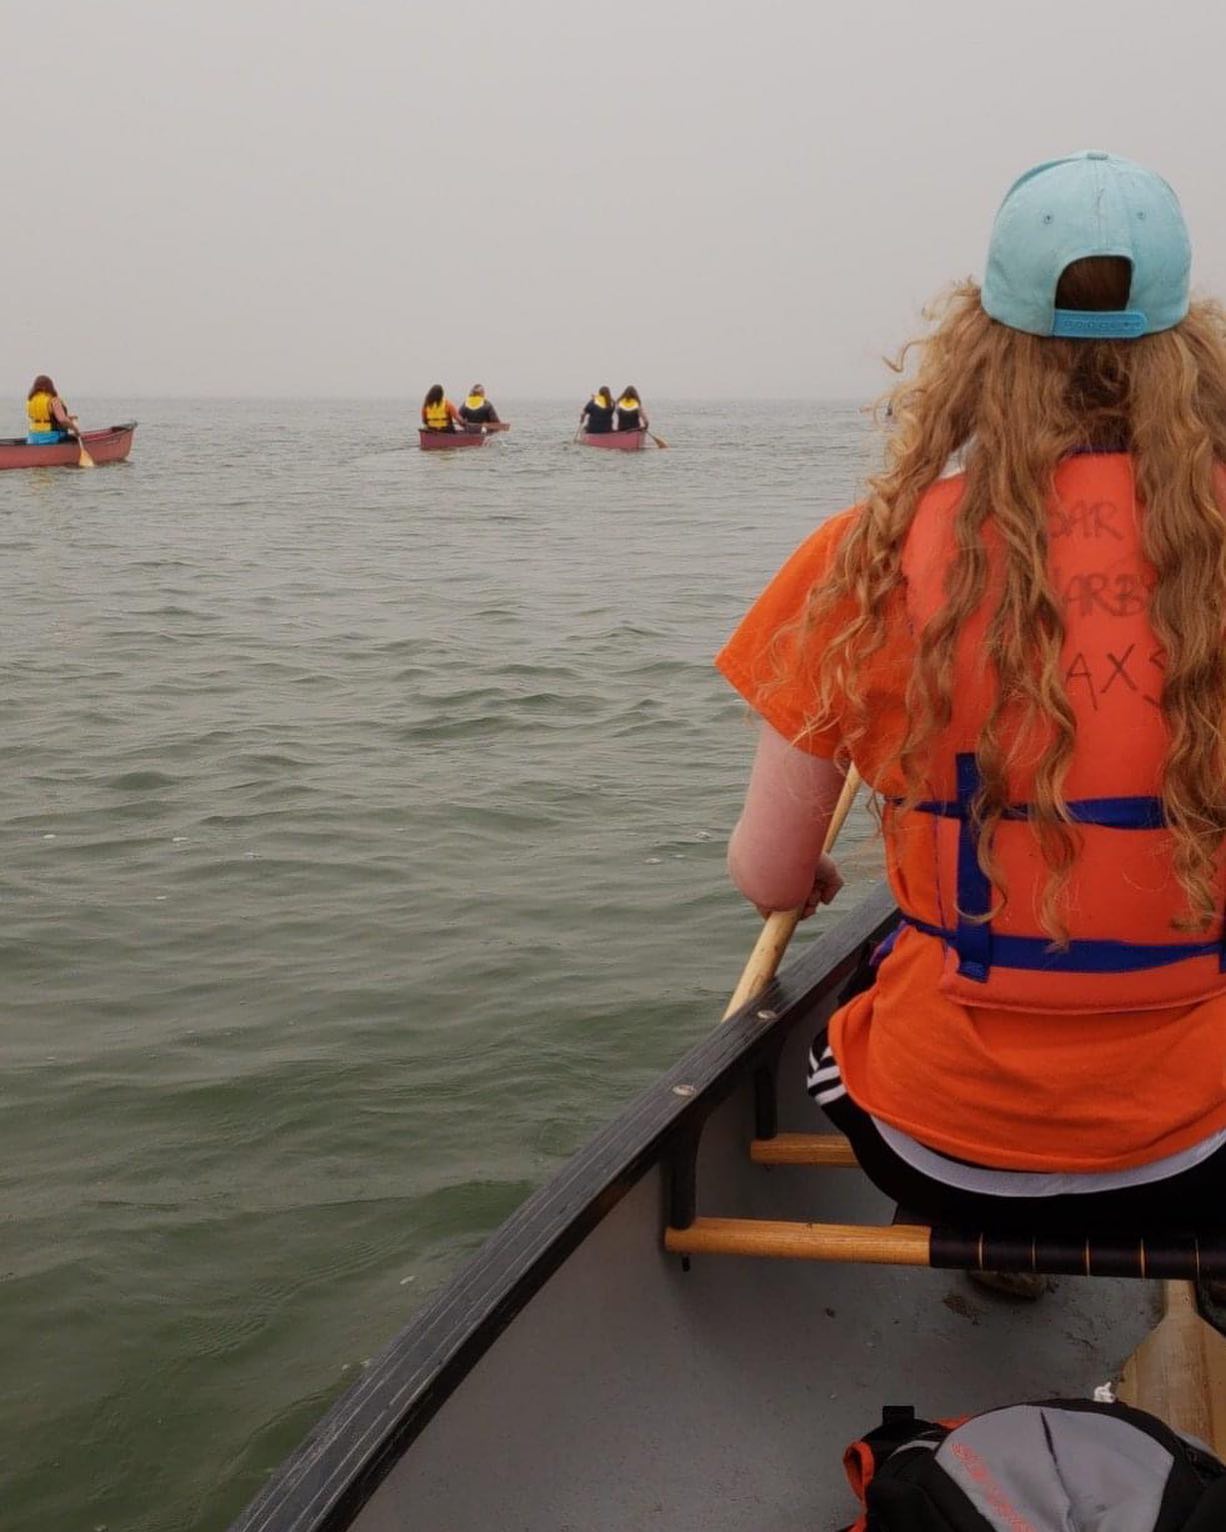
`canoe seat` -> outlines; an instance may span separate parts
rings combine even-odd
[[[692,1205],[674,1200],[674,1217],[664,1236],[667,1251],[684,1256],[717,1254],[838,1262],[923,1266],[946,1269],[1112,1277],[1186,1279],[1226,1277],[1226,1232],[1206,1235],[1069,1233],[1038,1230],[1025,1234],[966,1230],[907,1221],[886,1225],[808,1223],[740,1218],[675,1216]],[[781,1133],[751,1141],[750,1158],[757,1164],[855,1168],[857,1163],[848,1140],[835,1135]]]
[[[826,1134],[778,1133],[770,1138],[755,1138],[750,1145],[750,1158],[756,1163],[767,1165],[819,1166],[829,1168],[859,1168],[849,1140],[840,1135]]]

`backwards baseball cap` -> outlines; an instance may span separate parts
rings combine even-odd
[[[1038,165],[1021,176],[1007,192],[993,225],[981,302],[988,315],[1009,327],[1035,335],[1095,339],[1129,339],[1171,328],[1187,315],[1189,304],[1190,240],[1178,201],[1167,181],[1131,161],[1099,151],[1087,151]],[[1061,275],[1072,262],[1095,256],[1123,257],[1132,264],[1128,308],[1112,312],[1057,309],[1056,292]]]

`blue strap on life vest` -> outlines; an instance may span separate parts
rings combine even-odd
[[[1123,942],[1106,939],[1071,940],[1064,949],[1056,947],[1048,937],[1020,937],[994,933],[991,938],[991,963],[1002,967],[1058,973],[1128,973],[1162,967],[1192,958],[1222,955],[1221,940],[1192,943],[1151,944]],[[904,912],[902,921],[920,932],[939,939],[957,948],[959,932],[923,921]],[[958,971],[973,979],[979,978],[960,964]]]
[[[1147,797],[1103,797],[1068,801],[1066,806],[1072,822],[1115,829],[1153,830],[1164,828],[1162,799]],[[914,810],[945,818],[963,819],[963,806],[960,799],[953,801],[919,801]],[[1001,817],[1007,821],[1023,821],[1033,816],[1033,805],[1025,803],[1008,806]],[[899,805],[905,800],[896,798],[889,801]]]
[[[1048,938],[1010,936],[993,933],[989,917],[994,899],[991,883],[979,864],[974,802],[983,780],[973,751],[955,755],[956,800],[916,803],[915,811],[959,820],[957,867],[957,924],[953,930],[914,918],[904,911],[905,923],[954,947],[958,956],[958,974],[976,983],[986,983],[993,965],[1055,973],[1121,973],[1143,971],[1199,957],[1217,956],[1219,971],[1226,972],[1226,920],[1219,938],[1209,941],[1155,944],[1098,939],[1071,940],[1061,949]],[[1156,830],[1165,825],[1161,798],[1137,796],[1071,800],[1066,806],[1074,823],[1123,830]],[[1010,821],[1022,821],[1032,816],[1032,804],[1009,805],[1001,817]]]
[[[893,950],[898,940],[902,930],[902,922],[892,928],[871,953],[869,960],[869,965],[873,970],[877,969],[884,960]]]
[[[992,906],[993,893],[990,881],[980,866],[978,855],[978,831],[973,814],[973,802],[981,787],[981,776],[974,753],[968,752],[956,755],[956,787],[959,828],[957,871],[957,926],[954,943],[958,956],[958,973],[976,982],[986,982],[993,959],[993,940],[989,918]]]

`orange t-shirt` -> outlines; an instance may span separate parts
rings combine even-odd
[[[850,1095],[862,1108],[943,1153],[986,1166],[1018,1170],[1090,1172],[1127,1168],[1176,1154],[1226,1127],[1226,995],[1178,1008],[1132,1012],[1047,1013],[962,1005],[941,992],[942,944],[904,926],[871,987],[832,1017],[829,1039]],[[778,633],[802,616],[810,592],[828,571],[838,545],[858,514],[854,508],[824,523],[783,565],[716,659],[717,667],[758,713],[786,738],[795,738],[815,712],[808,657],[821,653],[840,615],[804,632]],[[885,644],[860,680],[868,700],[869,734],[856,748],[856,763],[869,783],[890,794],[901,790],[884,769],[902,735],[914,640],[900,599]],[[838,721],[805,739],[804,749],[831,758],[842,742]]]

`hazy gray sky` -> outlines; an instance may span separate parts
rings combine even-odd
[[[922,301],[955,276],[980,273],[990,219],[1008,182],[1029,163],[1077,148],[1105,147],[1161,169],[1181,196],[1192,228],[1197,285],[1226,295],[1226,207],[1223,196],[1225,10],[1212,0],[1149,4],[1092,0],[844,0],[564,3],[559,0],[159,0],[61,0],[54,6],[6,6],[0,93],[9,211],[0,264],[6,307],[4,389],[20,398],[35,371],[50,370],[66,394],[386,394],[417,397],[435,379],[456,393],[478,378],[498,396],[581,396],[602,380],[659,395],[859,396],[880,386],[879,356],[915,330]]]

